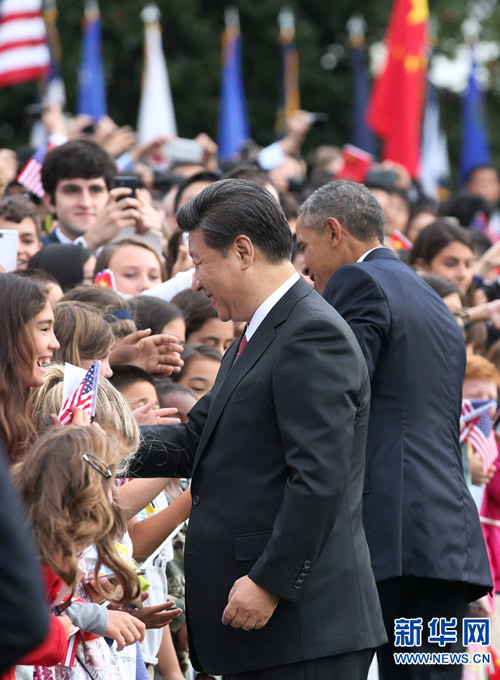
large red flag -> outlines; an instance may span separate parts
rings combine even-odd
[[[421,124],[424,101],[427,60],[427,39],[428,5],[427,0],[395,0],[386,36],[387,60],[384,70],[375,82],[368,108],[367,119],[369,126],[383,139],[384,145],[383,158],[400,163],[405,166],[414,178],[418,175],[420,152]]]

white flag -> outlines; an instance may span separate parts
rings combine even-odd
[[[145,37],[143,77],[137,129],[138,133],[139,143],[146,143],[162,135],[177,135],[177,129],[167,68],[162,46],[161,28],[159,22],[160,13],[156,5],[147,5],[141,14],[145,24]]]

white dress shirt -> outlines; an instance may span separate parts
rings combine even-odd
[[[295,272],[269,296],[264,301],[255,312],[246,330],[245,334],[247,341],[249,341],[262,322],[272,309],[294,284],[299,280],[300,276],[297,272]]]

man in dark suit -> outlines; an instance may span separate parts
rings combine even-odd
[[[5,447],[0,439],[0,509],[2,513],[2,527],[0,531],[0,546],[2,557],[2,563],[0,569],[0,674],[5,673],[26,654],[42,643],[48,630],[48,610],[45,600],[41,576],[34,546],[23,519],[23,511],[20,500],[12,485],[8,471]]]
[[[365,363],[353,334],[338,314],[296,274],[290,260],[292,241],[287,221],[278,203],[267,190],[251,182],[231,179],[215,183],[190,201],[177,215],[179,226],[189,233],[189,248],[195,268],[193,287],[210,298],[221,319],[248,322],[244,336],[226,352],[213,390],[191,410],[188,424],[151,427],[145,434],[147,440],[132,467],[133,474],[192,476],[192,507],[185,552],[187,611],[191,656],[196,666],[230,680],[292,680],[366,677],[373,647],[386,640],[361,517],[364,451],[369,405],[369,384]]]
[[[419,678],[461,678],[461,667],[396,666],[393,659],[394,643],[395,619],[422,617],[424,646],[429,622],[433,617],[458,618],[458,645],[461,641],[460,626],[468,602],[486,593],[492,585],[478,514],[464,480],[458,434],[465,359],[464,341],[459,327],[438,295],[416,274],[383,245],[384,215],[377,201],[365,186],[341,180],[321,187],[304,202],[297,226],[297,239],[305,257],[305,268],[316,288],[349,323],[360,344],[368,366],[372,390],[363,503],[363,519],[390,643],[378,651],[380,679]],[[432,651],[444,651],[439,647],[428,645]]]

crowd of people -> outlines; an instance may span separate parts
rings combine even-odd
[[[430,621],[455,619],[458,635],[444,649],[462,651],[462,621],[468,614],[492,619],[492,647],[500,652],[494,594],[500,591],[500,472],[475,443],[463,418],[463,400],[479,408],[494,438],[500,383],[500,175],[492,165],[472,168],[465,186],[439,200],[424,195],[418,182],[394,162],[373,163],[363,184],[344,179],[342,150],[325,145],[303,154],[312,116],[301,110],[292,116],[283,139],[263,149],[249,142],[236,160],[218,162],[216,145],[205,133],[197,136],[202,162],[165,156],[166,137],[138,146],[131,130],[77,116],[69,126],[58,107],[49,107],[43,117],[51,147],[41,166],[42,199],[16,180],[34,149],[0,150],[0,231],[18,232],[17,269],[5,272],[0,244],[0,429],[4,564],[0,581],[0,670],[8,677],[33,679],[126,678],[251,680],[366,678],[376,649],[379,680],[487,677],[487,668],[453,665],[395,666],[394,653],[412,646],[395,643],[395,621],[418,620],[424,629],[421,647],[434,652]],[[70,426],[60,424],[66,363],[87,370],[100,362],[95,415],[74,407]]]

